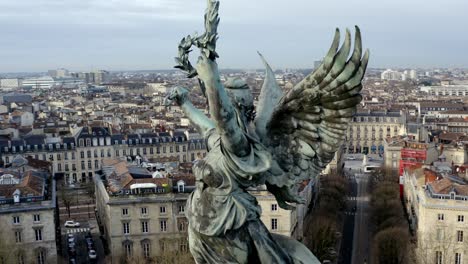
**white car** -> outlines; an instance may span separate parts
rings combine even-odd
[[[68,220],[70,221],[66,221],[64,225],[66,227],[79,227],[80,225],[81,224],[72,220]]]
[[[96,251],[94,250],[90,250],[88,255],[90,259],[96,259],[97,257]]]

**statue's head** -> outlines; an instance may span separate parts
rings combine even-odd
[[[253,97],[250,89],[246,82],[242,79],[238,77],[228,78],[224,85],[229,96],[234,105],[238,111],[242,116],[246,122],[250,122],[254,120],[255,116],[255,111]]]

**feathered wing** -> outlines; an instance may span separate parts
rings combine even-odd
[[[255,126],[257,135],[261,138],[263,138],[268,135],[266,129],[267,127],[267,123],[269,122],[274,110],[275,106],[277,106],[280,100],[283,95],[283,92],[276,81],[274,73],[272,69],[268,63],[267,63],[262,54],[258,53],[262,60],[266,68],[265,79],[259,96],[258,103],[256,107],[256,111]]]
[[[350,30],[346,31],[345,41],[339,51],[340,34],[337,28],[331,48],[319,67],[282,97],[274,110],[269,121],[266,126],[265,135],[259,135],[263,143],[270,148],[274,159],[273,165],[268,173],[266,183],[268,188],[276,197],[280,205],[285,208],[289,206],[284,202],[301,202],[297,194],[297,185],[307,179],[315,178],[333,158],[335,153],[343,142],[347,128],[362,98],[360,94],[362,87],[361,83],[366,69],[369,57],[368,50],[362,57],[362,49],[360,32],[357,26],[356,31],[354,49],[350,58],[351,42]]]

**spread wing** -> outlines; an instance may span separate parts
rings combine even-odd
[[[304,180],[316,177],[333,158],[335,153],[344,140],[347,127],[362,98],[360,94],[362,87],[361,83],[367,66],[369,55],[368,51],[362,56],[361,34],[358,27],[356,27],[354,49],[350,57],[351,45],[351,38],[349,30],[346,31],[345,41],[339,50],[340,36],[338,28],[330,49],[320,66],[281,98],[266,125],[265,134],[259,129],[260,137],[265,145],[269,147],[274,158],[274,163],[267,177],[267,187],[276,197],[280,205],[287,207],[284,202],[296,202],[301,201],[297,195],[297,185]]]

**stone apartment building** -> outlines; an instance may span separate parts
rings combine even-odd
[[[153,172],[140,166],[130,165],[125,160],[105,159],[102,165],[102,177],[95,177],[98,220],[111,252],[111,257],[114,262],[124,257],[131,257],[137,259],[154,259],[168,251],[188,252],[187,237],[187,226],[188,222],[185,216],[185,206],[188,196],[195,189],[195,180],[190,168],[191,163],[179,163],[179,170],[169,178],[157,171]],[[314,202],[317,187],[315,181],[305,181],[299,189],[299,193],[305,199],[306,203],[297,206],[292,210],[281,209],[273,195],[263,186],[249,192],[256,197],[258,202],[262,209],[261,219],[270,232],[286,235],[301,240],[304,232],[304,219],[310,204]]]
[[[419,263],[434,263],[438,264],[453,263],[458,264],[467,263],[468,259],[468,241],[467,237],[468,227],[468,186],[466,182],[455,176],[448,174],[443,175],[433,170],[419,167],[413,167],[404,170],[404,200],[406,209],[408,213],[410,224],[417,240],[416,257]]]
[[[169,178],[161,177],[157,174],[151,173],[145,168],[134,166],[129,166],[126,161],[111,159],[106,159],[102,161],[103,173],[102,177],[95,177],[97,212],[101,232],[105,237],[111,253],[112,263],[116,263],[123,258],[127,257],[135,259],[153,259],[167,251],[188,252],[187,230],[188,222],[185,216],[185,205],[189,194],[193,191],[195,182],[194,177],[190,175],[180,175]]]
[[[67,184],[91,182],[96,171],[100,170],[102,160],[110,158],[126,158],[133,161],[139,156],[142,161],[155,162],[162,158],[175,158],[182,162],[192,161],[199,157],[203,157],[206,153],[205,143],[203,139],[197,138],[188,139],[184,132],[167,132],[136,134],[113,134],[108,127],[82,127],[75,130],[73,136],[49,138],[43,135],[30,135],[23,138],[16,138],[12,139],[0,138],[0,152],[1,158],[5,164],[9,164],[17,155],[30,156],[36,159],[51,162],[54,174],[64,178]]]
[[[254,190],[249,190],[250,193],[255,196],[262,210],[261,220],[270,232],[292,237],[300,241],[303,239],[304,231],[304,219],[308,211],[309,205],[315,202],[317,191],[317,182],[313,180],[306,181],[299,187],[299,194],[306,202],[303,204],[296,204],[294,210],[285,210],[279,207],[279,206],[274,195],[267,191],[265,185]]]
[[[357,153],[374,154],[383,153],[384,149],[384,142],[385,138],[405,134],[406,117],[403,111],[394,112],[384,111],[359,110],[353,118],[353,120],[349,126],[347,134],[347,144],[346,149],[348,153]]]
[[[0,235],[1,239],[0,246],[0,263],[35,263],[40,264],[51,263],[49,264],[57,263],[57,247],[56,224],[59,223],[55,213],[56,201],[56,191],[55,180],[52,180],[49,172],[32,169],[27,165],[23,165],[12,170],[7,170],[3,169],[0,173],[0,224]],[[29,160],[30,164],[35,161]],[[24,171],[23,167],[27,167]]]

